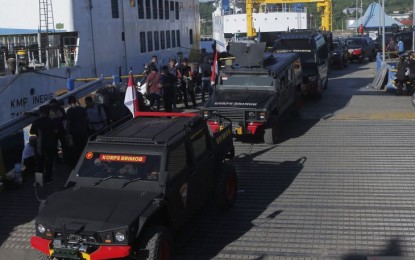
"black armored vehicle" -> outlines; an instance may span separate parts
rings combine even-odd
[[[302,70],[303,74],[301,91],[303,95],[316,95],[317,97],[321,97],[324,89],[328,88],[328,69],[330,61],[330,51],[332,48],[332,36],[330,32],[324,32],[313,30],[295,30],[287,32],[278,32],[278,36],[273,47],[273,51],[279,53],[291,52],[298,53],[301,57]]]
[[[237,176],[234,167],[227,158],[233,157],[234,151],[230,125],[218,132],[212,133],[203,118],[196,114],[156,113],[163,117],[141,117],[131,120],[104,135],[98,135],[94,141],[90,141],[84,151],[82,157],[68,179],[65,190],[52,194],[41,206],[40,212],[35,220],[36,234],[31,240],[31,246],[54,259],[109,259],[129,257],[133,259],[169,259],[172,251],[172,236],[212,197],[220,209],[230,208],[235,200],[237,185]]]
[[[301,105],[301,96],[300,92],[301,82],[301,69],[300,56],[295,53],[284,53],[278,54],[264,53],[266,43],[233,42],[230,46],[229,52],[234,58],[233,62],[228,61],[226,66],[220,71],[218,83],[212,97],[200,108],[200,112],[203,117],[208,118],[208,122],[213,132],[226,125],[216,113],[232,120],[232,130],[235,135],[248,135],[263,134],[266,144],[274,144],[278,141],[280,119],[289,111],[297,113]]]

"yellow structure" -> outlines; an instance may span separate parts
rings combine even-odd
[[[254,4],[259,4],[261,7],[265,4],[282,4],[305,3],[317,3],[317,10],[321,15],[321,25],[320,29],[325,30],[332,31],[332,0],[246,0],[247,36],[248,37],[252,37],[256,36],[256,32],[253,26],[253,8]]]

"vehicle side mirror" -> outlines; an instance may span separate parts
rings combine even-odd
[[[39,172],[35,172],[35,185],[39,185],[39,186],[43,187],[44,184],[43,179],[43,173]]]

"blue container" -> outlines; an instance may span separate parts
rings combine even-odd
[[[67,90],[69,91],[73,91],[75,88],[75,79],[69,78],[68,77],[66,84]]]

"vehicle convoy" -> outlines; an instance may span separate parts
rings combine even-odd
[[[325,37],[322,32],[313,30],[297,30],[299,31],[280,32],[272,50],[277,53],[294,52],[299,54],[301,58],[302,75],[301,93],[304,95],[317,95],[317,97],[321,97],[323,90],[327,88],[328,84],[328,69],[330,49],[329,44],[325,41]]]
[[[159,117],[140,117],[131,120],[113,130],[102,135],[97,135],[95,141],[89,141],[80,160],[68,179],[65,190],[52,194],[42,206],[35,220],[36,234],[31,240],[31,246],[54,259],[110,259],[128,257],[135,259],[169,259],[172,251],[172,238],[177,232],[209,199],[213,198],[219,208],[224,209],[231,207],[236,197],[237,177],[235,170],[229,158],[233,158],[234,150],[230,124],[219,131],[212,133],[203,118],[193,114],[139,112],[145,115],[159,115]]]
[[[376,49],[374,41],[368,36],[364,36],[360,37],[361,36],[357,37],[350,37],[346,39],[346,42],[349,49],[348,48],[349,54],[349,60],[351,61],[356,60],[362,63],[364,62],[367,57],[369,61],[374,61],[376,57]]]
[[[233,65],[229,64],[220,71],[218,84],[213,95],[200,109],[201,116],[208,118],[208,122],[213,132],[217,131],[227,124],[216,113],[232,120],[232,131],[236,136],[262,134],[267,144],[275,144],[278,140],[280,119],[289,111],[299,112],[301,101],[300,89],[301,85],[301,69],[300,56],[295,53],[264,53],[265,43],[232,42],[229,51],[234,57]]]

